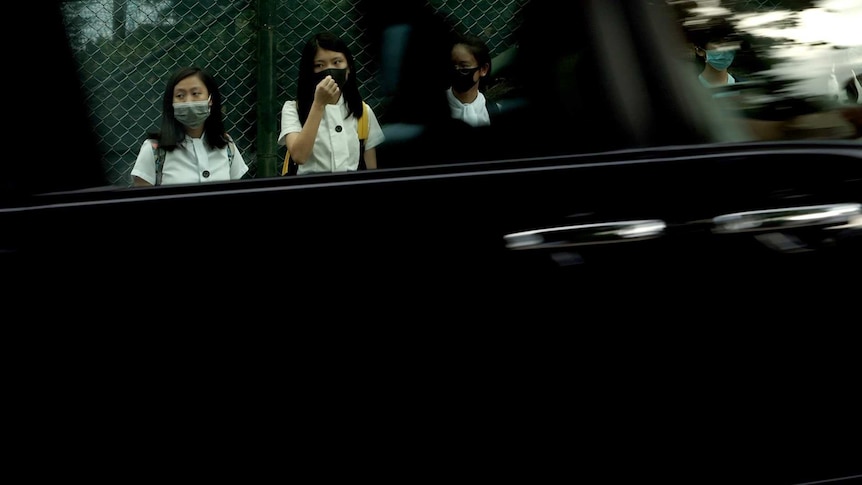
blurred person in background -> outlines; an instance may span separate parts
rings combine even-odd
[[[300,60],[296,99],[285,102],[281,112],[281,127],[278,144],[287,147],[288,153],[285,162],[288,170],[283,169],[282,174],[293,173],[289,163],[296,162],[296,174],[345,172],[358,170],[363,163],[367,169],[377,169],[376,147],[385,141],[385,137],[373,109],[366,105],[365,114],[368,118],[368,138],[363,142],[359,142],[358,121],[363,115],[363,100],[360,94],[353,54],[343,40],[331,32],[321,32],[314,35],[305,43]]]
[[[740,41],[733,38],[733,29],[724,21],[708,29],[697,29],[691,35],[696,57],[702,66],[698,79],[704,86],[709,87],[731,85],[737,83],[737,78],[728,70],[732,64],[740,47]]]
[[[216,80],[200,67],[182,67],[173,73],[164,90],[161,130],[148,136],[141,146],[131,173],[133,186],[211,182],[241,179],[249,170],[239,150],[225,130],[222,112],[222,99]]]

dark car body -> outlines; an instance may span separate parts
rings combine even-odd
[[[246,373],[255,357],[285,352],[328,377],[342,361],[388,376],[373,385],[387,396],[396,382],[414,390],[425,382],[440,401],[463,398],[477,428],[489,430],[490,477],[552,478],[550,470],[566,474],[565,463],[583,447],[580,477],[607,478],[617,466],[626,478],[790,484],[849,477],[859,471],[859,458],[839,442],[855,429],[846,406],[848,369],[858,381],[858,346],[847,327],[858,328],[862,239],[862,152],[859,139],[739,140],[719,109],[703,103],[673,66],[672,56],[638,57],[637,52],[666,52],[676,36],[661,34],[666,19],[640,2],[583,2],[584,13],[571,32],[551,3],[537,2],[521,43],[521,67],[540,71],[497,127],[466,131],[441,119],[404,116],[391,124],[420,127],[419,134],[380,148],[381,170],[316,176],[262,177],[242,181],[136,189],[106,183],[59,15],[52,42],[62,54],[52,73],[35,82],[39,92],[55,90],[51,111],[63,113],[63,127],[26,139],[33,152],[5,184],[0,213],[0,261],[5,281],[5,312],[21,324],[51,321],[50,354],[114,380],[127,365],[135,377],[147,373],[133,363],[164,351],[166,339],[218,359],[230,354]],[[370,32],[408,23],[417,35],[440,18],[414,19],[403,10],[377,16]],[[82,364],[64,342],[84,352],[111,356],[100,364]],[[580,85],[548,84],[567,73],[593,76]],[[472,420],[449,407],[443,412],[465,427]],[[424,406],[412,401],[392,415],[407,416]],[[516,441],[508,451],[502,426],[511,426]],[[391,104],[423,102],[412,93],[400,100],[395,93]],[[268,377],[279,360],[260,359]],[[220,357],[197,347],[214,341]],[[578,45],[561,44],[574,30]],[[429,421],[416,433],[433,435]],[[526,463],[505,466],[520,455]],[[661,451],[679,454],[678,464]]]

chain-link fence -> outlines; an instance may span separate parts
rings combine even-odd
[[[159,128],[163,90],[170,74],[179,66],[200,65],[216,76],[223,94],[226,127],[242,149],[252,176],[275,175],[275,161],[284,157],[284,148],[275,146],[280,109],[285,100],[294,98],[297,76],[295,64],[300,58],[302,45],[311,34],[320,30],[331,30],[342,35],[354,52],[365,98],[375,107],[383,98],[374,52],[369,49],[369,40],[362,28],[361,0],[328,0],[312,2],[288,0],[70,0],[64,3],[64,12],[71,41],[79,61],[82,78],[93,116],[92,122],[102,146],[103,162],[110,181],[118,185],[128,185],[131,168],[147,132]],[[426,5],[456,30],[479,35],[485,38],[493,56],[501,54],[516,43],[519,13],[529,0],[428,0]],[[737,2],[750,9],[770,9],[792,0],[744,0]],[[261,65],[273,65],[273,79],[260,79]],[[271,111],[275,116],[261,117],[261,111]],[[274,161],[269,167],[259,162],[266,159]]]
[[[320,30],[331,30],[342,35],[354,52],[358,73],[363,81],[363,96],[373,105],[378,104],[383,96],[377,74],[375,54],[368,49],[369,41],[362,29],[358,0],[337,0],[310,2],[278,0],[78,0],[64,2],[64,12],[72,43],[77,56],[95,127],[104,156],[103,162],[110,181],[118,185],[128,185],[130,171],[147,132],[159,128],[163,93],[170,74],[179,66],[200,65],[216,76],[223,94],[225,126],[242,148],[252,176],[264,173],[258,162],[265,154],[276,160],[284,157],[283,147],[258,145],[258,137],[265,132],[278,134],[278,119],[270,126],[260,126],[258,106],[268,106],[277,114],[285,101],[294,97],[298,72],[294,64],[300,59],[302,46],[309,36]],[[527,0],[483,1],[438,1],[427,3],[456,29],[484,36],[494,56],[511,46],[517,26],[517,14]],[[274,66],[274,90],[260,90],[259,63],[272,62]],[[270,25],[262,18],[264,11],[275,12]],[[261,33],[272,31],[272,43],[263,42]]]

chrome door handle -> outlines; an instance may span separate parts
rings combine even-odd
[[[713,218],[713,233],[737,233],[780,230],[800,227],[826,225],[835,228],[862,228],[862,204],[856,203],[843,203],[774,209],[740,212],[722,215]]]
[[[659,237],[664,234],[666,224],[660,220],[634,220],[613,222],[563,226],[506,234],[504,238],[507,248],[515,250],[534,249],[543,249],[637,241]]]

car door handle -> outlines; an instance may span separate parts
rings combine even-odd
[[[829,229],[862,229],[862,203],[841,203],[739,212],[720,215],[712,219],[714,233],[772,232],[795,228],[815,226],[824,226]],[[538,249],[545,249],[639,241],[664,236],[666,229],[665,221],[657,219],[636,220],[563,226],[532,230],[508,234],[504,236],[506,247],[513,250]]]
[[[651,219],[561,226],[513,233],[504,236],[507,248],[515,250],[536,249],[542,249],[638,241],[660,237],[665,233],[666,225],[662,220]]]
[[[751,211],[726,214],[713,218],[713,233],[735,233],[777,231],[794,228],[816,226],[827,226],[831,228],[862,228],[862,204],[856,203],[841,203]]]

